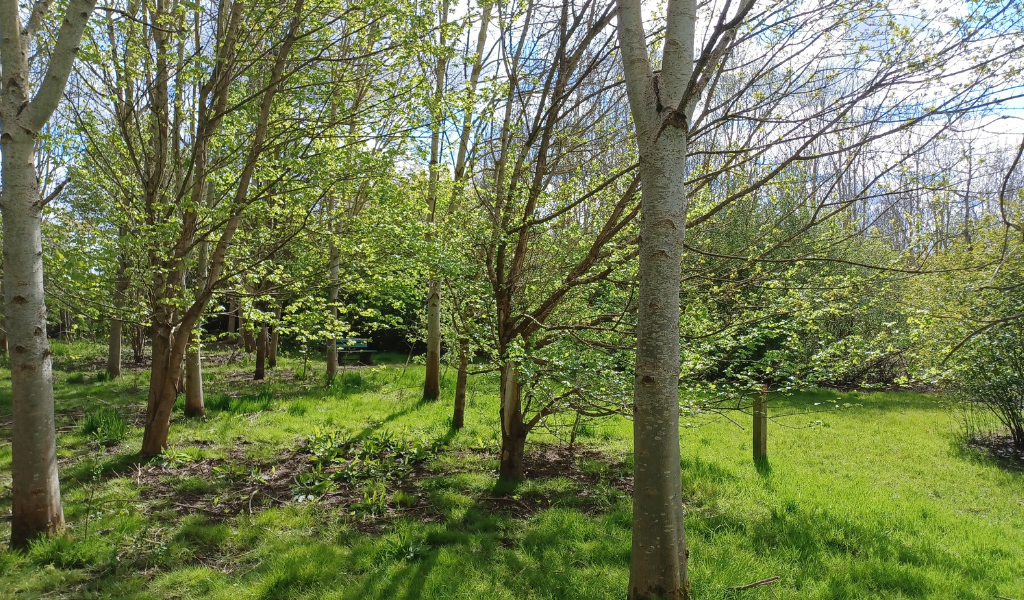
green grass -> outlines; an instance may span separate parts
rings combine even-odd
[[[103,347],[55,344],[58,443],[68,536],[38,541],[27,554],[0,550],[0,598],[228,598],[421,599],[447,598],[622,599],[628,578],[631,502],[613,485],[631,466],[631,423],[621,419],[600,420],[580,429],[578,442],[607,458],[580,457],[577,465],[597,483],[585,485],[559,475],[528,481],[511,493],[518,510],[502,511],[495,502],[496,380],[492,374],[471,378],[466,429],[456,434],[449,429],[454,372],[447,372],[440,402],[421,402],[422,367],[404,367],[404,355],[375,370],[349,371],[329,388],[320,380],[293,381],[280,373],[302,370],[300,357],[282,357],[277,371],[262,385],[240,378],[241,364],[205,367],[208,417],[190,420],[175,412],[170,435],[178,465],[155,478],[141,480],[133,453],[140,445],[147,373],[130,371],[118,381],[103,381],[92,373],[81,383],[67,384],[68,373],[86,372]],[[883,598],[991,599],[995,594],[1024,600],[1024,480],[964,446],[952,412],[933,396],[906,393],[842,394],[821,390],[772,401],[768,463],[752,464],[748,415],[732,415],[746,430],[724,420],[695,421],[680,433],[692,587],[696,599],[771,598],[769,590],[729,591],[729,587],[779,575],[775,591],[782,599]],[[441,445],[430,457],[428,478],[360,481],[369,504],[384,502],[393,518],[372,516],[380,507],[309,501],[268,508],[259,491],[282,456],[290,456],[313,432],[337,432],[346,439],[426,439]],[[127,439],[115,449],[103,448],[81,423],[96,406],[112,406],[128,420]],[[10,428],[0,429],[0,513],[10,514]],[[9,372],[0,369],[0,422],[10,422]],[[194,512],[177,504],[203,503],[229,513]],[[0,522],[0,542],[6,546],[10,521]],[[556,442],[550,434],[537,434],[536,441]],[[323,365],[310,361],[314,372],[323,374]]]

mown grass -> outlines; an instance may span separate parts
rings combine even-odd
[[[546,499],[551,509],[495,511],[494,455],[473,449],[496,447],[496,380],[487,374],[472,379],[466,429],[454,435],[449,429],[454,373],[447,374],[441,402],[421,402],[422,370],[395,356],[395,365],[350,372],[331,388],[316,380],[252,382],[240,377],[241,363],[205,368],[209,416],[191,421],[175,414],[170,441],[191,460],[223,458],[271,462],[318,429],[337,429],[354,438],[386,429],[408,439],[426,438],[443,444],[429,462],[430,476],[415,482],[423,504],[407,512],[397,506],[416,499],[393,492],[388,500],[399,516],[368,529],[363,515],[345,506],[300,501],[219,516],[186,511],[163,500],[149,499],[132,474],[145,400],[145,372],[132,372],[115,382],[95,381],[100,346],[56,344],[58,447],[69,536],[40,541],[24,554],[0,550],[0,598],[397,598],[622,599],[628,578],[631,502],[606,481],[631,464],[631,424],[621,419],[604,420],[581,429],[584,446],[602,451],[606,459],[580,458],[580,467],[601,480],[592,490],[557,475],[532,481],[512,492],[519,507]],[[838,393],[820,390],[772,401],[768,464],[753,465],[748,430],[723,420],[694,422],[682,431],[683,476],[694,596],[699,599],[773,597],[766,588],[735,592],[727,588],[778,575],[774,591],[782,598],[1024,598],[1024,480],[964,446],[951,412],[934,396],[902,393]],[[117,409],[131,424],[126,442],[107,450],[77,426],[83,415],[105,405]],[[0,512],[10,512],[10,374],[0,370]],[[214,498],[229,492],[225,483],[209,477],[180,475],[165,481],[179,493]],[[283,358],[279,371],[301,370],[299,358]],[[0,523],[0,542],[6,546],[10,522]],[[66,383],[73,373],[82,373],[83,383]],[[536,441],[556,442],[549,434],[538,434]],[[732,415],[745,426],[749,416]]]

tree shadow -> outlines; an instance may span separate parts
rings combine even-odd
[[[759,476],[763,479],[769,478],[772,472],[772,469],[770,461],[768,457],[763,457],[765,458],[755,459],[754,462],[755,468]]]

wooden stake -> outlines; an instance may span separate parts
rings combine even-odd
[[[762,385],[760,391],[754,402],[753,411],[753,458],[756,463],[767,459],[767,409],[768,385]]]

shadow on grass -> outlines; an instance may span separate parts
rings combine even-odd
[[[983,467],[998,469],[1016,479],[1024,475],[1024,459],[1018,456],[996,455],[991,448],[982,443],[975,441],[974,443],[966,436],[961,433],[949,436],[949,453],[951,457]]]
[[[765,457],[765,458],[754,460],[755,468],[759,476],[763,479],[769,478],[772,472],[771,462],[769,458]]]
[[[416,412],[429,405],[433,404],[433,402],[421,399],[411,405],[397,411],[392,412],[382,419],[375,420],[366,426],[357,434],[351,437],[354,440],[361,440],[380,429],[386,425],[408,415]]]
[[[934,571],[955,572],[965,579],[977,582],[986,581],[987,571],[983,557],[964,555],[936,543],[928,536],[913,535],[916,531],[903,531],[892,523],[843,515],[818,508],[806,509],[795,500],[787,500],[770,508],[770,515],[754,523],[749,531],[750,542],[759,553],[779,552],[798,555],[798,578],[803,579],[823,579],[831,593],[827,597],[846,597],[855,590],[869,589],[886,597],[929,598],[933,593]],[[953,596],[966,597],[970,595],[967,581],[959,580],[963,588]],[[956,581],[949,584],[956,588]]]
[[[144,457],[136,453],[128,454],[111,454],[87,457],[62,472],[60,476],[62,489],[70,490],[92,484],[95,476],[101,481],[126,475],[133,469],[150,463],[156,457]]]
[[[869,392],[842,392],[831,390],[812,390],[810,391],[798,392],[791,395],[773,394],[769,398],[769,412],[774,415],[780,414],[824,413],[834,409],[837,404],[843,409],[848,404],[864,409],[884,411],[905,410],[934,410],[944,408],[944,403],[941,398],[931,395],[911,393]]]

